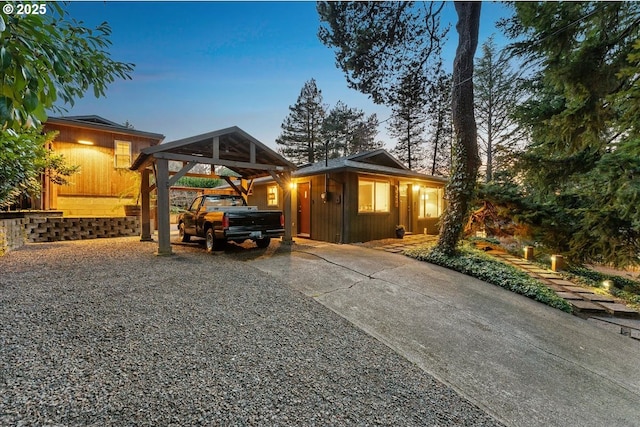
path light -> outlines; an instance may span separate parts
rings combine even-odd
[[[552,255],[551,258],[551,269],[554,271],[559,271],[564,269],[564,259],[562,255]]]
[[[610,280],[605,280],[602,282],[602,286],[607,290],[608,290],[613,287],[613,282]]]
[[[523,249],[523,253],[524,259],[528,260],[532,260],[534,257],[534,247],[532,246],[525,246]]]

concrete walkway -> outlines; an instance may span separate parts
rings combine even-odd
[[[252,265],[311,297],[386,344],[427,372],[449,385],[502,422],[512,426],[639,426],[640,420],[640,343],[600,328],[583,319],[570,315],[476,279],[400,255],[363,247],[300,240],[291,253],[274,252],[250,261]]]

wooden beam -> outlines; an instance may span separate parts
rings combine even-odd
[[[181,170],[177,172],[169,179],[168,183],[169,187],[173,185],[190,170],[199,163],[192,161],[190,162],[189,162],[181,168]]]
[[[212,150],[213,154],[212,156],[213,160],[218,160],[220,159],[219,140],[219,136],[215,136],[214,138],[213,136],[213,145]]]
[[[152,241],[150,219],[150,198],[149,181],[151,172],[149,168],[141,170],[141,205],[142,209],[141,216],[141,230],[140,241]]]
[[[226,176],[221,177],[239,194],[237,195],[242,195],[242,191],[240,187],[239,189],[233,181],[232,182],[232,177]]]
[[[255,164],[256,162],[256,146],[255,144],[251,142],[249,145],[250,145],[250,151],[249,162]]]
[[[263,171],[267,171],[271,170],[284,172],[289,167],[278,165],[264,164],[235,161],[220,159],[215,160],[211,158],[205,157],[172,153],[160,152],[153,155],[158,159],[165,159],[170,160],[191,162],[192,161],[203,164],[213,164],[221,166],[233,167],[245,169],[253,169]]]

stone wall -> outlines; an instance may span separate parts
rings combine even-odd
[[[0,218],[0,256],[9,251],[20,247],[29,242],[46,242],[132,236],[140,235],[141,223],[139,217],[78,217],[44,216],[26,213],[19,213],[8,217]]]
[[[20,247],[24,245],[27,239],[26,233],[24,225],[25,218],[0,218],[0,256],[9,251]]]

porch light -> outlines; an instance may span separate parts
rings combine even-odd
[[[293,190],[297,188],[297,184],[294,182],[290,182],[289,187],[292,191]]]
[[[84,145],[94,145],[94,143],[93,141],[85,140],[77,140],[78,143]]]

